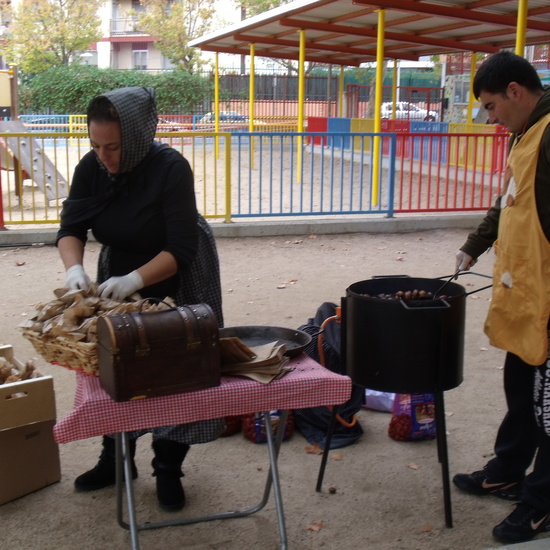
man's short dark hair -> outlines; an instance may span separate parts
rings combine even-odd
[[[534,67],[524,58],[509,51],[503,51],[492,55],[483,61],[476,73],[473,83],[473,93],[478,100],[481,92],[485,92],[493,94],[505,94],[509,84],[515,82],[533,92],[542,91],[544,89],[540,79]]]

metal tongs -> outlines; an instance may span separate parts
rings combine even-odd
[[[445,281],[439,289],[434,293],[433,298],[436,299],[437,297],[441,292],[449,283],[457,278],[461,271],[459,267],[453,275],[451,275],[449,279]]]

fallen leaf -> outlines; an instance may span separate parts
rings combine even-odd
[[[416,463],[412,463],[412,462],[408,464],[408,468],[415,470],[418,470],[419,467],[418,466]]]
[[[323,521],[316,521],[309,525],[307,529],[311,531],[317,532],[321,530],[321,529],[325,527],[325,525]]]
[[[337,490],[337,488],[332,486],[328,489],[329,494],[336,494]]]
[[[422,531],[425,532],[431,532],[433,529],[432,525],[426,524],[422,527]]]
[[[400,256],[395,259],[398,261],[402,261],[405,259],[401,256]]]
[[[15,263],[17,264],[15,265],[19,266],[23,266],[27,263],[24,261],[19,261]]]
[[[343,456],[341,453],[331,453],[330,456],[332,460],[343,460],[344,457]]]
[[[279,284],[281,285],[277,285],[277,289],[286,289],[286,285],[284,284]]]

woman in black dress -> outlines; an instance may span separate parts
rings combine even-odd
[[[57,246],[66,270],[66,286],[72,289],[88,288],[92,281],[82,266],[88,231],[102,244],[97,273],[98,292],[104,297],[122,300],[137,292],[143,297],[173,298],[177,304],[209,303],[217,317],[219,326],[223,326],[218,255],[213,237],[208,224],[196,209],[193,175],[189,164],[179,152],[154,140],[157,123],[157,115],[154,88],[131,87],[114,90],[98,96],[88,106],[87,121],[92,150],[83,157],[75,169],[69,196],[64,203],[57,240]],[[223,428],[223,420],[217,419],[176,426],[159,427],[152,430],[154,457],[152,462],[160,507],[169,511],[181,509],[186,501],[180,479],[182,463],[191,445],[210,441],[218,437]],[[104,435],[102,452],[98,464],[75,480],[75,489],[83,491],[95,490],[115,484],[115,461],[114,438]],[[132,459],[135,452],[135,441],[143,432],[133,432],[131,439]],[[137,470],[132,463],[133,475],[137,478]]]

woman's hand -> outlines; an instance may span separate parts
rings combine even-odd
[[[110,298],[114,300],[121,301],[133,294],[144,286],[143,280],[140,274],[136,271],[134,271],[124,276],[112,277],[105,281],[98,287],[98,291],[101,297],[106,298]]]
[[[85,272],[83,266],[79,264],[75,264],[66,270],[66,277],[65,286],[72,290],[87,290],[91,284],[91,280]]]

